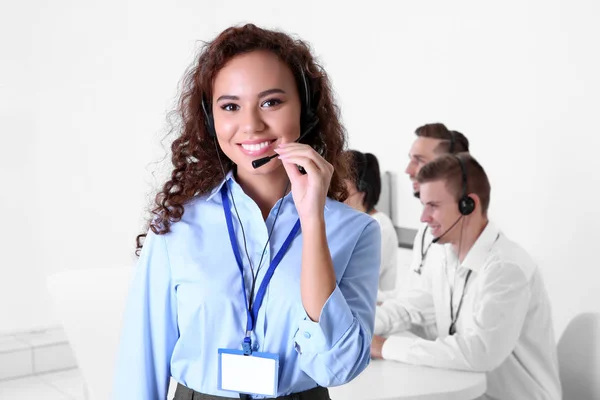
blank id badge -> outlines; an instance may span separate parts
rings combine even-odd
[[[244,355],[243,350],[225,349],[218,349],[218,389],[223,390],[254,395],[277,396],[279,363],[279,358],[278,354],[268,353],[254,352],[250,355]]]

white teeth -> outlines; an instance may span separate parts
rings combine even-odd
[[[266,147],[269,146],[270,142],[268,141],[266,141],[261,143],[255,144],[241,144],[241,145],[245,150],[250,151],[257,151]]]

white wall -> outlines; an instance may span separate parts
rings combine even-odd
[[[416,227],[420,210],[402,173],[415,127],[439,120],[469,136],[473,152],[488,171],[493,185],[491,215],[506,233],[522,243],[541,264],[554,305],[556,329],[560,332],[577,311],[600,310],[599,263],[593,253],[600,219],[596,197],[599,139],[596,115],[600,107],[600,87],[598,49],[600,6],[596,1],[567,0],[489,2],[473,1],[369,2],[369,7],[322,1],[304,1],[302,6],[280,2],[262,6],[243,1],[216,2],[184,1],[155,3],[139,0],[90,2],[72,1],[14,3],[0,12],[0,156],[2,220],[0,270],[0,332],[55,324],[45,289],[45,275],[65,269],[132,263],[133,239],[141,226],[142,214],[152,182],[153,162],[163,155],[159,142],[165,132],[165,112],[171,109],[179,80],[192,59],[198,41],[207,40],[230,24],[248,21],[296,33],[311,42],[333,78],[353,147],[378,154],[383,168],[398,172],[398,225]],[[352,15],[343,18],[342,9]]]

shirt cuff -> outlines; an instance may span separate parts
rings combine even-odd
[[[391,336],[385,340],[382,349],[382,355],[383,359],[407,362],[407,353],[413,345],[420,338],[410,332],[402,332],[402,333]]]
[[[324,305],[320,315],[319,322],[313,322],[304,310],[304,319],[300,321],[299,326],[294,338],[296,351],[301,354],[319,353],[329,351],[342,337],[351,327],[354,321],[354,317],[340,289],[337,285],[334,290]]]

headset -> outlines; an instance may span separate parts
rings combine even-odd
[[[301,140],[316,127],[319,121],[315,108],[313,108],[311,101],[311,92],[309,84],[304,71],[302,68],[298,68],[302,84],[300,85],[301,97],[304,99],[301,108],[301,136],[294,142],[298,142]],[[202,95],[202,104],[201,104],[205,119],[206,128],[210,137],[216,140],[216,131],[214,125],[214,117],[211,110],[207,106],[206,96]],[[272,159],[278,156],[278,154],[274,154],[274,155],[261,158],[253,161],[252,164],[255,169],[267,163]]]
[[[356,152],[361,155],[360,156],[363,167],[362,171],[356,183],[358,192],[365,192],[369,186],[369,184],[366,180],[366,178],[365,180],[368,167],[367,169],[368,162],[366,154],[365,154],[361,152]]]
[[[450,141],[449,152],[450,154],[454,154],[456,138],[455,137],[455,132],[451,130],[449,131],[450,137]]]
[[[456,158],[460,166],[462,178],[462,193],[459,199],[458,204],[458,208],[461,216],[465,216],[470,215],[474,211],[475,207],[475,202],[472,197],[468,196],[467,191],[467,177],[466,168],[462,159],[458,155],[452,154],[453,157]]]

